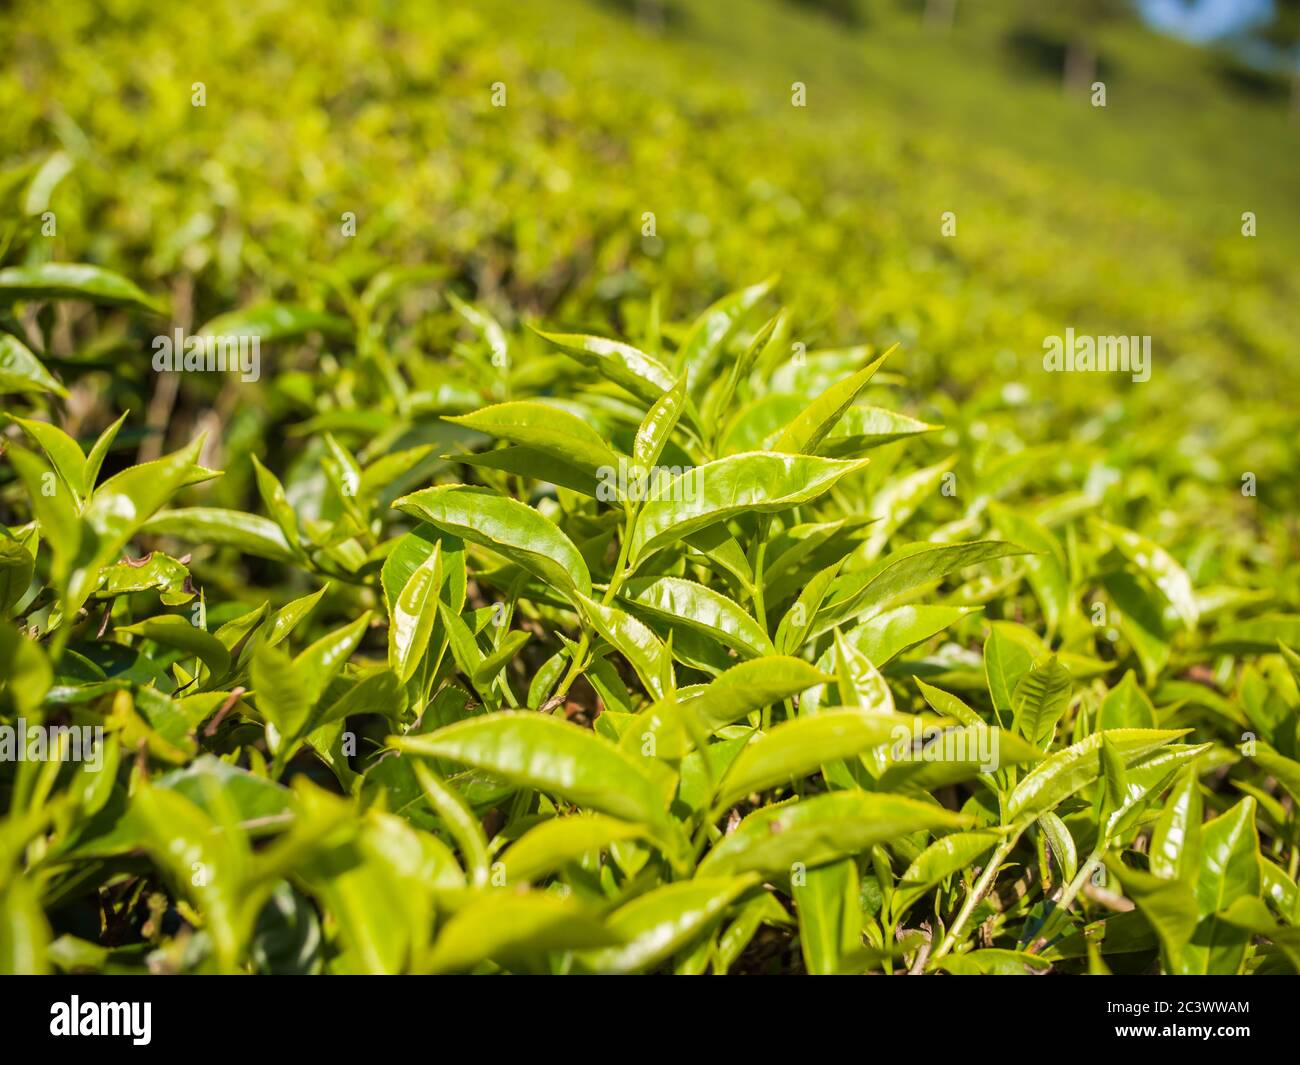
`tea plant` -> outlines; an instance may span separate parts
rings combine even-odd
[[[8,734],[0,872],[0,966],[7,971],[626,972],[1001,973],[1035,971],[1273,972],[1296,967],[1299,623],[1267,590],[1197,584],[1152,531],[1127,525],[1131,501],[1102,480],[1068,492],[1069,466],[1041,472],[1041,455],[972,463],[947,430],[891,403],[908,365],[906,349],[799,350],[786,311],[767,316],[772,279],[720,299],[684,328],[649,327],[632,343],[543,327],[513,330],[444,289],[463,326],[448,363],[459,415],[422,390],[385,341],[393,300],[410,286],[439,287],[435,271],[379,271],[358,295],[341,289],[342,315],[278,304],[223,316],[198,335],[250,334],[283,347],[326,334],[354,371],[323,386],[294,460],[252,457],[257,512],[186,502],[215,478],[202,437],[149,463],[123,462],[116,443],[129,411],[86,445],[62,429],[70,393],[16,330],[4,335],[10,522],[4,529],[0,710]],[[51,265],[0,270],[0,298],[15,309],[73,299],[149,315],[157,303],[125,278],[96,267]],[[247,573],[246,593],[230,594],[234,569]],[[1026,480],[1054,489],[1027,498]]]
[[[653,5],[434,0],[336,7],[16,0],[0,18],[0,968],[2,972],[1274,973],[1296,969],[1300,587],[1297,545],[1295,170],[1283,108],[1226,94],[1203,53],[1118,21],[1099,35],[1110,104],[1097,109],[1009,61],[1021,5],[962,5],[950,33],[935,33],[909,4],[873,4],[869,25],[835,23],[785,0]],[[1077,329],[1153,340],[1141,375],[1047,374],[1043,345]]]

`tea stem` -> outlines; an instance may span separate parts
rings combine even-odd
[[[994,851],[976,883],[968,895],[956,919],[937,950],[931,955],[930,964],[933,965],[945,956],[957,942],[975,908],[989,890],[999,868],[1018,840],[1020,834],[1016,833]]]

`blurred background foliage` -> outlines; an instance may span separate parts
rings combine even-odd
[[[806,345],[904,342],[898,368],[921,416],[959,427],[971,448],[1071,447],[1075,461],[1101,450],[1128,473],[1123,491],[1175,536],[1213,525],[1244,541],[1251,564],[1282,568],[1293,556],[1296,464],[1294,338],[1300,330],[1296,126],[1289,121],[1284,77],[1255,69],[1267,92],[1244,89],[1223,71],[1234,55],[1156,34],[1128,4],[755,0],[746,3],[646,0],[450,3],[213,4],[181,11],[137,2],[16,3],[0,22],[0,165],[4,175],[4,263],[80,259],[116,268],[170,302],[173,321],[189,328],[263,299],[338,308],[338,290],[393,264],[437,264],[443,287],[475,300],[513,331],[522,318],[637,336],[658,293],[668,333],[724,292],[777,271]],[[247,501],[250,455],[279,427],[292,433],[324,409],[348,406],[352,380],[328,347],[276,352],[261,391],[190,376],[174,398],[149,370],[148,325],[66,313],[51,354],[80,364],[68,417],[84,438],[130,408],[127,435],[149,458],[217,423],[225,478],[207,493],[224,506]],[[1154,377],[1140,386],[1119,375],[1046,375],[1041,368],[1043,338],[1064,332],[1153,336]],[[409,371],[459,409],[437,367],[464,325],[437,293],[414,293],[401,308],[400,355]],[[1066,75],[1091,61],[1108,94],[1104,109]],[[57,236],[36,233],[45,209],[55,211]],[[1243,472],[1257,475],[1258,497],[1240,495]],[[793,82],[805,83],[807,107],[791,106]],[[1244,211],[1256,215],[1259,236],[1242,236]],[[956,214],[956,236],[940,235],[945,211]],[[344,212],[356,214],[355,237],[342,235]],[[497,82],[508,106],[492,106]]]

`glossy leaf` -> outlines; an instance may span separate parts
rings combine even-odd
[[[745,747],[731,764],[715,801],[718,806],[726,806],[743,796],[804,776],[826,763],[853,756],[910,732],[909,718],[891,713],[865,713],[855,710],[822,712],[783,723]]]
[[[864,852],[870,847],[920,830],[955,829],[966,827],[968,819],[936,805],[898,796],[844,790],[756,811],[742,820],[738,828],[715,846],[699,866],[699,876],[718,876],[754,871],[789,874],[796,862],[807,868]]]
[[[644,505],[632,537],[632,558],[634,562],[654,551],[718,522],[743,513],[774,513],[813,499],[830,489],[841,478],[864,467],[866,460],[837,460],[759,452],[755,452],[722,458],[674,478]]]
[[[401,751],[420,756],[444,758],[490,772],[520,787],[532,787],[615,817],[652,824],[664,820],[666,803],[656,784],[636,761],[599,736],[554,718],[527,713],[510,711],[481,716],[420,736],[395,737],[389,741]]]
[[[562,407],[535,401],[514,401],[484,408],[472,414],[459,417],[446,417],[447,421],[523,446],[533,448],[556,456],[568,463],[586,469],[618,469],[619,456],[587,422]]]
[[[0,269],[0,305],[20,300],[51,299],[83,299],[96,304],[124,306],[154,314],[163,314],[162,307],[131,281],[117,273],[92,264],[48,262],[36,265]]]
[[[17,338],[10,334],[0,332],[0,393],[52,393],[61,397],[67,397],[67,390],[46,368],[32,351]]]
[[[639,609],[664,620],[683,624],[749,657],[773,653],[772,644],[759,624],[738,604],[723,594],[698,583],[676,577],[665,576],[653,578],[635,578],[626,582],[622,589],[622,595]]]
[[[623,973],[649,969],[690,943],[721,918],[727,907],[757,882],[757,878],[745,876],[698,876],[693,879],[659,887],[615,910],[605,923],[609,932],[623,941],[623,945],[587,954],[582,959],[583,966],[599,972]]]
[[[568,537],[534,508],[491,492],[462,485],[454,485],[427,489],[399,499],[393,506],[464,539],[488,547],[553,585],[570,598],[591,593],[591,578],[586,562]]]
[[[530,829],[507,849],[502,858],[508,880],[512,882],[536,881],[572,862],[580,860],[584,855],[608,849],[613,844],[638,838],[642,832],[636,825],[598,814],[551,818]]]
[[[393,602],[389,626],[388,655],[389,664],[403,684],[413,674],[426,650],[438,612],[438,600],[443,578],[440,547],[436,543],[432,552],[412,573]]]

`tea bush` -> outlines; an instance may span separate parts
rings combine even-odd
[[[776,121],[757,87],[704,76],[629,84],[617,61],[645,43],[613,13],[574,8],[565,67],[544,39],[451,4],[312,11],[205,9],[159,20],[134,0],[98,7],[70,0],[48,24],[4,16],[17,61],[1,97],[0,386],[6,413],[0,537],[0,972],[1286,972],[1297,968],[1300,624],[1294,517],[1294,279],[1276,246],[1250,256],[1139,195],[1089,187],[987,149],[962,162],[966,181],[993,182],[971,235],[949,245],[937,229],[950,144],[849,116]],[[1042,343],[1067,327],[1158,336],[1149,377],[1045,373]],[[693,65],[690,43],[656,42],[669,72]],[[206,42],[218,58],[199,77],[175,57]],[[830,132],[868,153],[864,176]]]

